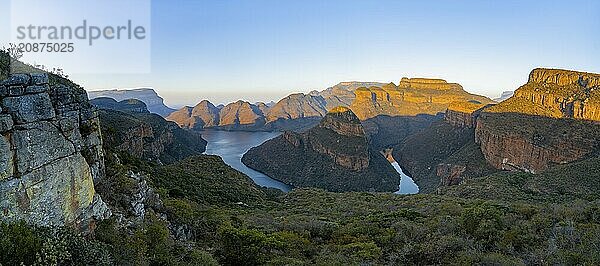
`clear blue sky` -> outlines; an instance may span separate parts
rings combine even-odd
[[[181,1],[154,0],[152,6],[152,73],[133,75],[72,75],[73,79],[90,89],[147,86],[155,87],[172,105],[191,104],[206,98],[218,103],[242,99],[253,101],[260,100],[276,100],[292,92],[305,92],[315,89],[323,89],[342,81],[356,80],[367,81],[397,82],[403,77],[437,77],[462,84],[468,91],[489,96],[495,96],[506,90],[513,90],[526,81],[529,71],[536,67],[554,67],[600,73],[600,0],[572,1],[456,1],[442,0],[420,1],[357,1],[348,0],[308,1],[278,1],[274,0],[248,1]]]

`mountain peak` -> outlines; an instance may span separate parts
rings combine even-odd
[[[364,136],[365,132],[359,119],[348,107],[339,106],[330,110],[321,122],[319,127],[330,129],[341,135],[352,136]]]

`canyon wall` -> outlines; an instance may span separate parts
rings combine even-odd
[[[543,171],[554,165],[572,162],[597,154],[600,142],[600,75],[589,73],[564,70],[548,69],[535,69],[530,73],[528,83],[517,89],[513,97],[485,110],[477,121],[476,132],[476,140],[489,163],[499,169],[510,170],[519,170],[534,173]]]

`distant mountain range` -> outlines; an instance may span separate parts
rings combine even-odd
[[[205,100],[193,107],[185,107],[167,116],[167,120],[173,121],[184,127],[194,129],[212,128],[230,130],[286,130],[303,131],[318,124],[328,111],[338,106],[349,107],[362,121],[381,116],[402,116],[433,115],[444,112],[451,103],[473,101],[480,103],[492,103],[490,99],[486,97],[468,93],[459,84],[447,82],[441,79],[403,78],[397,86],[393,83],[363,82],[343,82],[322,91],[313,91],[307,94],[301,93],[292,94],[282,99],[272,106],[262,103],[253,104],[248,102],[240,101],[232,103],[220,108]]]
[[[508,99],[514,95],[514,91],[504,91],[500,96],[500,97],[494,99],[495,102],[501,102]]]
[[[169,107],[164,104],[164,99],[157,94],[152,88],[136,88],[134,89],[112,89],[108,90],[88,91],[88,95],[89,99],[93,99],[102,97],[106,97],[111,98],[117,101],[121,101],[131,99],[135,99],[139,100],[143,102],[147,105],[147,109],[151,112],[165,117],[176,110]]]

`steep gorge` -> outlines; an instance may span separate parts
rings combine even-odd
[[[272,177],[297,187],[318,187],[333,191],[396,191],[399,183],[399,175],[380,153],[371,149],[360,121],[347,107],[338,107],[331,110],[318,125],[303,133],[298,133],[287,131],[282,135],[248,151],[242,158],[242,162],[248,166]]]

